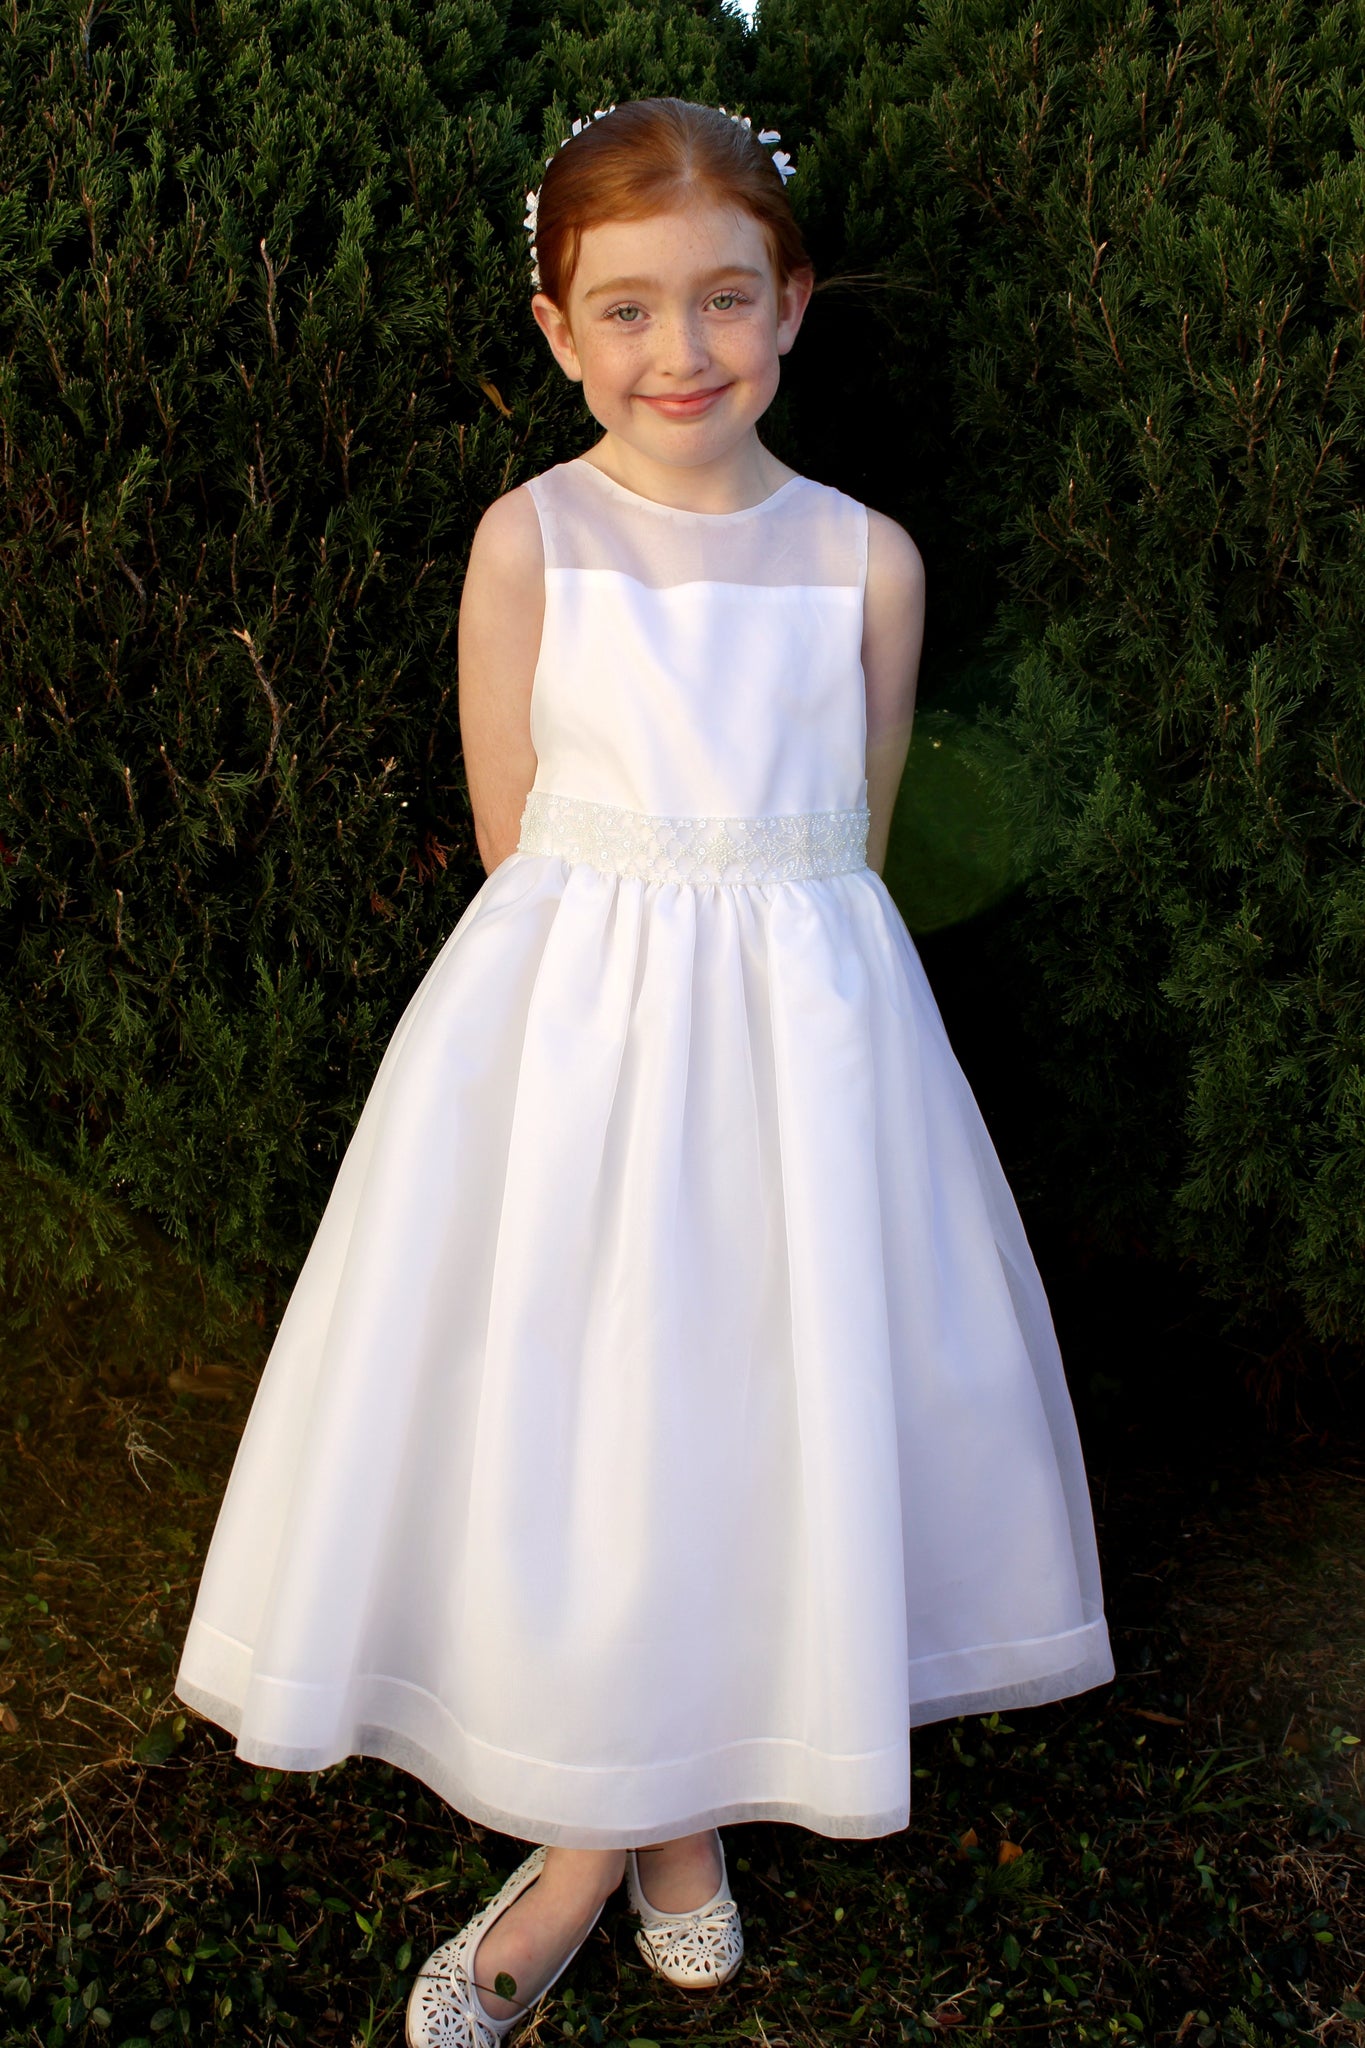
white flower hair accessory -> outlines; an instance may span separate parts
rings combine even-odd
[[[541,284],[535,238],[537,229],[540,188],[526,193],[527,211],[523,225],[530,238],[531,275],[532,289],[539,291]],[[771,159],[784,185],[797,169],[786,152],[774,150]],[[574,120],[570,134],[557,146],[556,153],[588,126],[588,116]],[[761,129],[755,138],[766,147],[781,140],[780,131]],[[591,116],[592,121],[601,120],[614,110],[617,103],[612,103],[608,108],[594,110]],[[727,115],[731,120],[752,131],[751,120],[749,116]],[[721,106],[716,110],[726,115],[727,110]],[[547,167],[553,161],[552,157],[545,160]]]

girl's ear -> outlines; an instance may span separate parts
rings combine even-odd
[[[814,288],[814,269],[803,268],[792,273],[778,295],[777,347],[779,354],[784,354],[792,347]]]
[[[536,292],[531,299],[531,310],[537,323],[545,334],[557,362],[571,381],[582,381],[582,369],[569,324],[563,313],[544,292]]]

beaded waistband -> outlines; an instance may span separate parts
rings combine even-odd
[[[632,878],[699,885],[760,883],[837,874],[865,868],[869,812],[867,808],[753,817],[655,815],[533,788],[526,798],[517,852],[553,856]]]

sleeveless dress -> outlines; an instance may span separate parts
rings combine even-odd
[[[737,513],[682,512],[639,496],[580,456],[529,482],[545,541],[545,619],[529,714],[537,765],[516,848],[482,882],[395,1027],[269,1355],[218,1516],[174,1690],[233,1734],[244,1761],[310,1772],[359,1753],[407,1768],[465,1815],[521,1839],[584,1848],[639,1846],[736,1820],[785,1820],[831,1837],[878,1837],[908,1824],[913,1726],[1072,1696],[1114,1676],[1082,1453],[1045,1295],[1010,1192],[898,909],[866,857],[865,686],[860,660],[868,519],[860,502],[801,476]]]

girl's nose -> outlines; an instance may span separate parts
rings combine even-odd
[[[655,368],[680,380],[696,374],[708,364],[710,358],[704,335],[697,324],[687,320],[662,325],[658,337]]]

